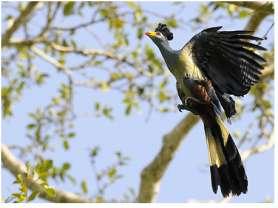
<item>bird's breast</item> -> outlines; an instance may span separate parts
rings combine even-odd
[[[204,77],[202,72],[194,62],[192,54],[190,50],[182,50],[180,54],[179,53],[177,68],[178,74],[179,72],[178,76],[183,76],[191,79],[200,80],[204,80]]]

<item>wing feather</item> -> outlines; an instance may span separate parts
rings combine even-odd
[[[266,60],[254,51],[259,50],[266,50],[265,48],[257,44],[250,42],[251,41],[259,41],[264,39],[252,35],[252,31],[239,30],[233,31],[219,31],[222,27],[211,27],[213,28],[208,28],[196,35],[190,40],[194,62],[204,74],[206,76],[211,80],[215,88],[221,91],[221,92],[238,96],[242,96],[249,92],[251,86],[258,82],[264,65]],[[186,44],[186,48],[190,44]]]

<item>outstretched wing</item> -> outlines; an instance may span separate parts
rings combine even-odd
[[[204,30],[192,38],[189,43],[190,43],[193,57],[195,63],[198,67],[212,82],[215,88],[221,92],[238,96],[242,96],[248,93],[251,86],[258,82],[265,62],[264,58],[254,52],[254,50],[266,50],[265,48],[256,44],[249,42],[253,40],[263,40],[260,38],[250,35],[251,31],[217,31],[222,27],[212,27]]]

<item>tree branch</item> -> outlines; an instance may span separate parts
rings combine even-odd
[[[266,1],[228,1],[227,3],[246,8],[254,10],[256,10],[262,7],[267,3],[269,2]],[[274,12],[273,8],[272,10],[272,14]]]
[[[1,39],[2,45],[2,47],[7,46],[8,43],[14,32],[16,32],[19,27],[23,24],[24,24],[27,19],[31,14],[35,8],[36,6],[39,2],[30,2],[17,18],[14,21],[10,28],[3,34]]]
[[[26,177],[25,179],[29,189],[40,193],[39,196],[40,197],[49,201],[59,203],[84,203],[93,202],[92,200],[84,198],[76,194],[57,189],[55,189],[55,196],[51,196],[46,194],[43,186],[39,184],[37,179],[30,177]],[[20,174],[20,175],[24,176],[27,174],[27,170],[25,165],[14,156],[10,151],[6,145],[2,144],[1,147],[1,158],[3,166],[9,170],[15,177]]]
[[[247,159],[251,156],[255,154],[261,153],[266,151],[270,149],[274,146],[275,141],[274,136],[274,134],[272,134],[268,141],[265,143],[261,145],[256,146],[246,150],[241,153],[241,157],[244,162]]]
[[[144,169],[141,174],[141,182],[138,196],[137,201],[140,202],[153,202],[158,192],[159,185],[160,181],[173,157],[178,148],[185,137],[194,126],[199,120],[199,117],[194,115],[190,113],[174,128],[167,134],[163,138],[163,144],[161,150],[151,163],[146,167]]]
[[[267,78],[275,76],[274,75],[274,63],[272,62],[270,63],[266,66],[264,68],[262,71],[262,73],[260,79],[262,80]]]
[[[58,61],[52,57],[45,53],[45,52],[34,46],[32,46],[31,49],[32,52],[46,61],[54,66],[59,70],[61,70],[66,71],[66,67]]]
[[[255,9],[253,14],[250,18],[246,26],[245,25],[245,30],[256,31],[259,26],[261,23],[265,18],[266,17],[274,12],[273,8],[273,4],[268,2],[266,2],[259,7]],[[247,3],[246,1],[245,3]]]
[[[245,28],[245,30],[256,31],[256,30],[264,18],[269,15],[274,13],[273,3],[272,2],[262,1],[250,1],[246,2],[236,1],[230,1],[226,3],[235,5],[241,7],[247,8],[253,10],[254,10],[254,12],[250,18]]]
[[[74,53],[79,54],[85,56],[103,56],[109,59],[110,59],[128,64],[130,66],[134,67],[135,65],[135,64],[127,60],[127,58],[123,56],[120,56],[110,51],[99,50],[95,49],[79,49],[67,46],[58,45],[58,44],[52,42],[50,45],[52,48],[60,52],[69,53]]]

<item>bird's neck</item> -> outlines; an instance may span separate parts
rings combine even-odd
[[[168,42],[160,42],[156,44],[158,47],[164,59],[166,60],[166,57],[170,57],[168,56],[171,55],[173,52],[173,50],[170,46]]]
[[[170,46],[168,42],[161,42],[155,45],[159,46],[158,47],[170,71],[174,74],[175,66],[177,62],[178,56],[178,51],[173,50]]]

